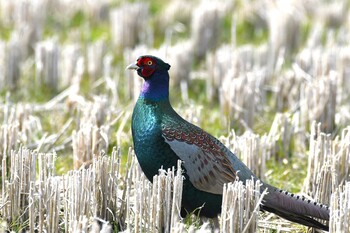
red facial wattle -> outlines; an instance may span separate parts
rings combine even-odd
[[[153,66],[153,68],[149,67],[144,67],[141,71],[142,77],[147,78],[153,74],[155,70]]]
[[[156,69],[156,64],[151,58],[145,57],[146,58],[142,58],[137,61],[137,65],[141,68],[137,70],[138,74],[143,77],[146,78],[150,77],[154,72]]]

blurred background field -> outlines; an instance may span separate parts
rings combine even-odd
[[[350,232],[350,27],[349,0],[288,0],[284,1],[248,0],[189,1],[181,0],[118,1],[114,0],[0,0],[0,159],[1,163],[0,210],[0,231],[94,232],[143,231],[147,232],[162,231],[181,232],[201,230],[209,232],[214,230],[214,222],[193,217],[181,219],[176,211],[181,191],[181,177],[177,174],[162,172],[152,186],[143,176],[133,155],[130,122],[133,105],[138,96],[142,81],[136,74],[125,70],[126,66],[145,53],[160,57],[171,65],[171,101],[176,110],[185,118],[217,137],[234,152],[262,179],[280,188],[309,196],[331,207],[330,232]],[[217,230],[241,232],[250,219],[248,232],[307,232],[306,228],[248,208],[244,214],[232,201],[232,211],[224,212]],[[255,187],[242,187],[237,183],[226,191],[243,194],[240,207],[250,205],[242,201]],[[254,207],[259,203],[257,195],[250,204]]]

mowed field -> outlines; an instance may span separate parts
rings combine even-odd
[[[286,221],[273,214],[258,212],[261,201],[258,184],[235,182],[224,187],[223,213],[216,219],[205,219],[189,214],[185,219],[179,215],[183,179],[180,169],[168,171],[161,170],[152,183],[145,178],[134,154],[131,132],[131,114],[142,84],[142,79],[125,67],[141,55],[148,54],[158,56],[171,65],[170,101],[180,115],[218,138],[243,161],[261,179],[275,186],[304,196],[330,206],[330,232],[350,232],[350,2],[345,0],[288,0],[282,1],[244,0],[168,0],[121,1],[113,0],[90,1],[86,0],[0,0],[0,232],[257,232],[308,232],[308,228]]]

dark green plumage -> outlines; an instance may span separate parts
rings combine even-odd
[[[150,181],[157,175],[160,168],[166,169],[176,167],[178,159],[182,160],[185,178],[183,187],[182,206],[186,212],[190,212],[202,206],[200,214],[207,217],[216,217],[221,211],[223,184],[240,179],[244,184],[247,179],[258,179],[247,166],[243,163],[217,139],[196,126],[186,121],[175,112],[169,101],[169,77],[168,70],[171,66],[154,56],[141,56],[136,63],[129,65],[127,69],[135,69],[140,76],[145,80],[138,100],[133,111],[132,122],[132,132],[135,152],[142,170]],[[313,217],[329,220],[329,212],[328,207],[309,201],[302,197],[288,193],[267,184],[263,183],[261,190],[268,189],[268,194],[264,197],[262,209],[275,213],[289,220],[309,226],[327,230],[328,227],[313,219]]]
[[[157,102],[143,99],[145,98],[139,98],[134,109],[132,119],[132,133],[134,140],[134,149],[138,159],[139,163],[147,178],[152,181],[154,175],[156,175],[161,167],[165,170],[169,168],[176,167],[178,157],[172,150],[169,145],[165,143],[165,140],[162,136],[162,125],[173,124],[172,119],[174,117],[180,121],[182,120],[171,107],[168,100],[159,101]],[[182,202],[183,200],[184,211],[191,212],[206,203],[200,213],[208,217],[215,217],[221,210],[222,195],[207,193],[199,190],[194,187],[189,180],[188,176],[185,174]]]

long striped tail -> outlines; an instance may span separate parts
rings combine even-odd
[[[328,206],[309,200],[302,196],[297,195],[287,192],[266,184],[262,186],[263,189],[268,188],[268,194],[264,198],[262,209],[276,214],[288,220],[307,226],[327,231],[330,230],[328,226],[316,220],[315,218],[329,221],[329,210]]]

